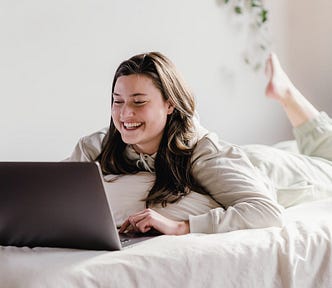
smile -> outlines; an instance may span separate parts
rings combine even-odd
[[[132,130],[137,128],[143,125],[143,123],[141,122],[124,122],[123,125],[126,128],[124,129],[128,129]]]

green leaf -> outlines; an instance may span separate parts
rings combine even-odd
[[[266,22],[267,21],[267,17],[268,11],[265,9],[264,8],[261,12],[261,19],[262,23]]]
[[[265,45],[261,44],[259,45],[261,46],[259,46],[261,50],[266,51],[267,49],[267,47]]]
[[[261,63],[255,63],[257,64],[253,66],[255,67],[253,67],[255,71],[258,71],[261,67],[262,66]]]
[[[251,7],[261,7],[262,5],[261,1],[257,0],[251,0]]]
[[[237,14],[242,14],[242,8],[240,6],[236,6],[234,9]]]
[[[228,0],[224,0],[224,4],[225,2],[226,4],[230,1]]]

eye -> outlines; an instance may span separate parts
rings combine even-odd
[[[114,99],[113,104],[120,104],[124,102],[121,100],[115,100]]]
[[[133,102],[135,103],[133,104],[140,106],[140,105],[144,105],[147,101],[138,100]]]

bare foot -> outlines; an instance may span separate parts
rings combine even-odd
[[[277,100],[281,104],[285,111],[293,127],[296,127],[317,116],[319,113],[317,109],[299,92],[290,80],[282,68],[277,57],[274,53],[271,53],[267,60],[266,67],[266,74],[268,78],[268,83],[266,89],[266,96],[273,99]]]
[[[266,93],[267,97],[278,100],[282,104],[290,97],[295,88],[282,68],[277,57],[274,53],[271,53],[267,59],[265,72],[269,80],[266,89]]]

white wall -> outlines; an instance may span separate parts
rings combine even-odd
[[[280,108],[274,103],[264,98],[265,81],[262,69],[258,74],[243,63],[243,51],[252,44],[246,33],[246,21],[223,6],[222,1],[178,0],[163,1],[159,0],[60,0],[56,1],[42,0],[16,1],[0,0],[0,129],[1,133],[0,150],[0,160],[60,160],[70,154],[79,137],[109,124],[109,93],[113,74],[120,61],[140,52],[155,50],[163,52],[173,60],[193,91],[198,101],[198,108],[203,124],[227,140],[240,144],[257,142],[272,143],[290,136],[290,128]],[[270,20],[275,38],[284,42],[283,30],[279,26],[280,17],[286,17],[279,4],[274,6],[278,17]],[[286,48],[280,44],[278,48],[283,56],[287,67],[290,56]]]
[[[332,59],[331,55],[332,47],[332,2],[329,0],[306,1],[300,0],[279,0],[277,1],[267,1],[271,16],[270,27],[270,32],[273,44],[272,49],[276,50],[286,71],[293,82],[297,87],[319,110],[323,110],[332,115]]]
[[[332,1],[328,0],[318,0],[314,2],[297,0],[290,1],[289,18],[289,24],[291,28],[291,32],[288,38],[289,47],[290,74],[295,83],[299,86],[300,89],[319,109],[327,111],[332,116],[332,59],[331,55],[332,47]],[[301,13],[296,9],[301,5]]]

